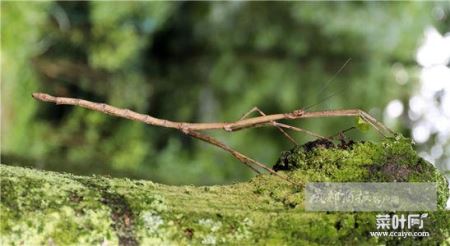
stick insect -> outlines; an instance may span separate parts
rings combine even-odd
[[[378,132],[385,137],[393,133],[392,131],[363,110],[357,109],[330,110],[320,111],[307,111],[304,109],[298,109],[288,113],[272,114],[266,114],[258,108],[255,107],[247,113],[240,119],[236,121],[230,122],[200,123],[176,122],[147,115],[138,113],[127,109],[118,108],[104,103],[98,103],[76,98],[62,97],[57,97],[43,93],[33,93],[32,97],[41,101],[54,103],[58,105],[73,105],[115,116],[145,123],[150,125],[176,129],[192,137],[214,145],[228,152],[245,165],[257,173],[261,173],[260,168],[287,181],[293,183],[286,177],[275,171],[264,164],[243,154],[212,137],[204,133],[205,130],[223,130],[227,132],[233,132],[249,128],[265,126],[272,126],[277,128],[290,141],[297,145],[294,139],[284,130],[291,130],[299,132],[303,132],[318,138],[324,138],[324,137],[310,131],[279,122],[281,120],[291,120],[307,118],[340,117],[359,117],[374,128]],[[253,113],[259,113],[259,116],[253,117],[248,117]]]
[[[228,152],[245,165],[257,173],[261,173],[260,168],[291,183],[296,184],[259,161],[253,159],[243,154],[212,137],[202,132],[206,130],[223,130],[227,132],[233,132],[248,128],[267,126],[272,126],[277,128],[288,140],[297,145],[297,141],[285,131],[286,129],[304,133],[318,138],[329,139],[313,132],[286,124],[277,122],[280,120],[292,120],[304,118],[345,117],[358,117],[373,127],[379,133],[385,137],[395,133],[363,110],[357,109],[329,110],[321,111],[306,111],[316,105],[316,104],[287,113],[273,114],[268,115],[258,108],[254,107],[238,120],[231,122],[201,123],[176,122],[164,119],[160,119],[149,115],[142,114],[126,109],[119,108],[103,103],[98,103],[76,98],[58,97],[43,93],[33,93],[32,97],[41,101],[54,103],[58,105],[71,105],[78,106],[111,115],[145,123],[151,125],[176,129],[187,135],[216,146]],[[350,61],[350,57],[334,75],[331,79],[327,81],[319,93],[320,94],[324,91]],[[252,117],[248,117],[255,112],[260,116]],[[342,133],[355,127],[340,132]],[[330,99],[330,96],[324,99]]]

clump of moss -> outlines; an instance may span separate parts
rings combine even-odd
[[[420,158],[414,150],[412,140],[399,136],[394,138],[388,138],[378,143],[349,141],[337,144],[325,139],[319,139],[294,148],[281,154],[281,156],[274,166],[274,169],[286,175],[290,180],[302,185],[311,182],[435,182],[437,186],[438,198],[438,211],[430,212],[422,211],[429,214],[426,227],[432,237],[425,238],[398,238],[392,237],[370,238],[369,231],[376,231],[375,216],[381,212],[307,212],[302,219],[292,217],[278,221],[276,226],[292,233],[291,243],[295,244],[297,240],[303,242],[322,244],[354,244],[358,242],[371,243],[403,243],[427,245],[450,240],[450,214],[444,209],[449,196],[448,182],[445,177],[431,164]],[[304,211],[304,197],[303,188],[296,187],[272,177],[263,175],[252,180],[255,192],[271,198],[271,202],[282,203],[287,210]],[[296,223],[295,220],[302,220],[301,224]],[[308,220],[309,215],[314,219]]]
[[[411,140],[398,135],[393,138],[386,138],[381,143],[363,142],[342,142],[338,145],[326,139],[319,139],[294,148],[281,154],[281,156],[273,168],[276,170],[284,170],[289,177],[302,183],[309,182],[435,182],[438,184],[439,202],[439,207],[443,208],[449,196],[448,185],[446,178],[431,164],[419,157],[414,149]]]

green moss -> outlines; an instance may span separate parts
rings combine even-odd
[[[2,241],[5,245],[38,244],[45,244],[53,242],[59,245],[76,244],[98,244],[106,238],[114,242],[115,234],[111,228],[108,216],[110,212],[101,205],[96,192],[88,189],[78,182],[70,175],[63,175],[49,172],[41,173],[35,170],[10,167],[1,165],[1,172],[1,227]]]
[[[218,244],[308,245],[389,244],[399,242],[394,238],[371,238],[368,233],[376,230],[376,213],[305,212],[303,202],[303,189],[271,175],[260,175],[248,182],[225,186],[196,187],[190,186],[167,186],[146,181],[97,177],[82,177],[0,165],[2,187],[0,209],[2,242],[9,245],[33,243],[42,244],[54,243],[58,245],[75,244],[98,244],[102,243],[132,245],[171,244],[176,243],[181,245]],[[438,182],[439,210],[430,214],[426,227],[432,236],[420,240],[409,238],[400,241],[424,245],[440,243],[449,240],[450,217],[448,212],[442,210],[448,195],[447,182],[432,165],[419,158],[408,139],[398,137],[394,139],[387,139],[379,143],[348,143],[342,146],[335,146],[323,140],[295,148],[282,154],[275,167],[295,182],[305,184],[312,181],[355,182],[405,181],[418,182]]]

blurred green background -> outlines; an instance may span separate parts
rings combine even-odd
[[[185,136],[178,131],[150,126],[71,106],[58,106],[33,100],[30,93],[38,91],[60,96],[75,97],[101,102],[171,120],[193,122],[231,121],[239,118],[255,105],[267,113],[280,113],[320,103],[311,110],[361,108],[406,136],[410,136],[416,119],[408,116],[409,99],[420,90],[420,66],[416,60],[416,52],[423,41],[426,28],[433,25],[441,34],[450,31],[449,3],[413,2],[392,3],[370,2],[341,2],[325,3],[291,2],[274,3],[262,2],[1,2],[1,163],[83,174],[100,174],[118,177],[141,178],[169,184],[220,184],[249,179],[253,174],[233,157],[215,147]],[[256,159],[270,165],[274,164],[280,152],[293,146],[273,128],[257,128],[234,133],[210,132],[226,143]],[[330,135],[356,124],[353,118],[325,118],[288,122],[323,135]],[[449,140],[444,138],[441,154],[433,161],[442,169],[446,169],[449,159]],[[425,154],[436,144],[437,131],[417,147]],[[355,131],[348,135],[360,139],[378,141],[379,137],[372,131],[362,133]],[[293,133],[300,144],[313,139],[305,135]],[[339,69],[350,57],[351,62],[327,85]],[[386,107],[394,100],[393,114],[386,114]],[[404,109],[399,113],[399,101]]]

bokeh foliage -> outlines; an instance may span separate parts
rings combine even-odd
[[[81,174],[105,174],[150,179],[166,183],[193,183],[198,184],[227,183],[248,178],[253,175],[236,160],[211,146],[191,139],[175,131],[114,118],[79,108],[38,103],[29,96],[35,91],[99,101],[172,120],[200,122],[235,120],[255,105],[267,113],[287,112],[326,100],[314,109],[362,108],[381,120],[383,107],[391,100],[397,98],[407,100],[417,78],[411,75],[409,84],[396,84],[392,70],[393,64],[401,64],[412,74],[417,70],[414,55],[425,27],[433,22],[432,13],[434,3],[414,2],[408,3],[352,2],[321,3],[293,2],[273,3],[225,2],[40,2],[1,2],[2,100],[2,162],[10,164],[20,163],[50,170],[63,170]],[[273,164],[281,151],[292,147],[274,128],[250,130],[231,134],[219,132],[213,134],[236,148],[265,163]],[[355,125],[354,119],[307,119],[293,123],[326,136]],[[377,139],[375,133],[351,133],[354,138]],[[350,57],[352,62],[333,79],[336,72]],[[400,124],[396,129],[408,136],[410,131]],[[312,138],[295,134],[300,143]]]

